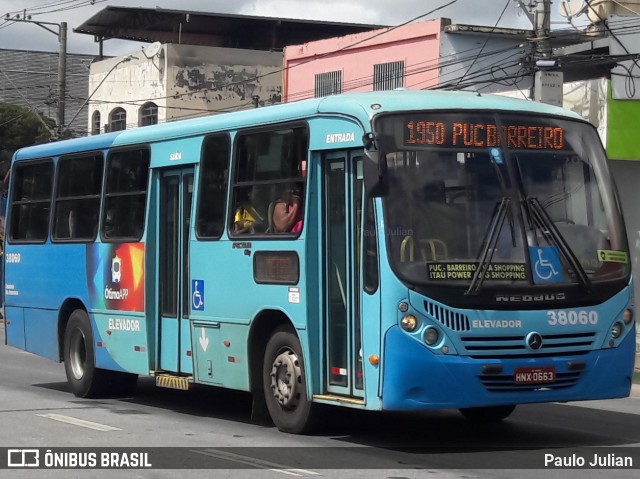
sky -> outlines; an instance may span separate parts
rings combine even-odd
[[[532,29],[531,24],[514,0],[182,0],[178,3],[174,0],[38,0],[0,0],[0,48],[54,52],[58,50],[58,40],[56,35],[33,23],[8,21],[18,15],[23,19],[25,12],[33,21],[54,23],[67,22],[68,28],[67,53],[98,55],[98,46],[91,35],[74,33],[72,30],[108,6],[154,8],[159,7],[163,9],[248,15],[383,25],[398,25],[433,11],[420,19],[425,20],[443,17],[449,18],[455,23]],[[109,40],[104,43],[104,54],[108,56],[122,55],[138,51],[142,44],[118,40]],[[558,7],[562,0],[552,0],[552,29],[571,27],[558,13]],[[49,26],[57,31],[57,26]]]

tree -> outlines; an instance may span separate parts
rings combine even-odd
[[[55,121],[33,112],[28,109],[23,107],[0,102],[0,150],[4,150],[10,154],[23,147],[46,142],[51,138],[53,129],[55,131]]]
[[[5,186],[2,182],[10,166],[11,158],[14,152],[20,148],[49,141],[55,128],[55,121],[40,114],[23,107],[0,102],[0,192],[4,193]]]

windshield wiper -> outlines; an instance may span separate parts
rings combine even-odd
[[[579,281],[587,293],[591,292],[591,282],[584,269],[573,251],[559,231],[549,215],[536,197],[530,197],[525,200],[525,204],[532,220],[536,228],[540,230],[549,242],[557,246],[561,253],[574,270]]]
[[[497,242],[505,220],[509,211],[510,197],[503,196],[501,201],[494,210],[491,221],[483,242],[483,248],[478,260],[478,265],[465,295],[477,294],[480,290],[483,281],[485,277],[485,273],[488,267],[491,263],[495,248]]]

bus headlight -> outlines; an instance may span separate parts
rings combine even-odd
[[[620,322],[619,321],[615,322],[611,330],[611,335],[613,339],[616,339],[620,337],[624,329],[624,325]]]
[[[625,324],[625,325],[629,325],[632,322],[633,318],[633,311],[630,309],[626,309],[623,314],[623,320]]]
[[[424,332],[424,340],[427,345],[432,346],[433,346],[438,343],[440,337],[439,330],[434,327],[427,327]]]
[[[408,314],[410,315],[405,315],[402,319],[400,323],[402,328],[403,329],[408,332],[413,332],[418,326],[418,320],[415,316]]]

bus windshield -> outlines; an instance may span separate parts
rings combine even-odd
[[[508,113],[427,112],[378,117],[375,126],[380,148],[386,161],[389,191],[384,198],[385,230],[392,268],[409,284],[439,284],[466,287],[508,282],[520,285],[581,283],[585,286],[597,281],[625,278],[629,274],[630,262],[624,228],[606,164],[606,158],[594,128],[583,122],[545,116]]]

